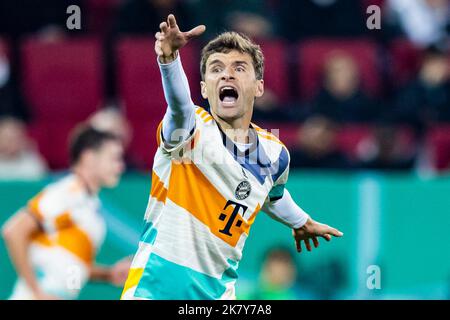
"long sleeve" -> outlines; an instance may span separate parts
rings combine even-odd
[[[177,58],[172,62],[167,64],[163,64],[158,61],[162,78],[163,89],[166,101],[168,105],[166,112],[163,119],[162,132],[165,143],[173,147],[188,138],[195,125],[195,107],[190,95],[189,84],[181,63],[180,55],[178,54]]]
[[[265,204],[262,209],[265,212],[274,219],[283,223],[287,225],[292,228],[296,229],[302,227],[306,222],[309,217],[309,215],[305,212],[295,203],[287,189],[285,189],[282,197],[275,201],[270,201]]]

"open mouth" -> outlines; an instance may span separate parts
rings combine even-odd
[[[228,104],[232,104],[238,100],[239,95],[237,91],[234,87],[228,86],[226,86],[221,88],[219,94],[219,98],[223,103]]]

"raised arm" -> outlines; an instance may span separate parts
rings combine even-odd
[[[169,146],[174,146],[188,137],[195,124],[194,104],[191,99],[189,85],[181,63],[178,50],[185,46],[191,38],[201,35],[205,30],[205,26],[200,25],[187,32],[181,32],[173,15],[169,15],[167,21],[160,23],[160,32],[156,33],[155,51],[158,57],[158,63],[160,68],[164,93],[168,107],[164,116],[162,130],[165,143]]]

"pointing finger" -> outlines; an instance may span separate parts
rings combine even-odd
[[[342,237],[343,235],[343,233],[338,230],[334,228],[331,228],[331,227],[325,232],[332,235],[336,237]]]

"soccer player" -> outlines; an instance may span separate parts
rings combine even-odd
[[[95,256],[105,237],[105,223],[99,212],[100,201],[97,195],[101,187],[112,187],[117,184],[124,167],[122,157],[123,151],[122,142],[114,135],[87,127],[82,127],[76,131],[71,143],[70,152],[72,168],[70,174],[58,181],[49,185],[30,201],[26,207],[21,209],[6,222],[2,229],[2,234],[4,238],[12,261],[19,276],[10,299],[75,299],[84,285],[90,279],[110,282],[116,285],[123,285],[130,265],[130,259],[123,259],[110,268],[95,264]]]
[[[252,112],[255,98],[264,94],[263,67],[263,55],[259,47],[244,36],[233,32],[223,33],[203,47],[201,59],[201,94],[209,102],[210,110],[195,106],[191,99],[188,83],[181,63],[179,51],[192,38],[205,32],[205,25],[198,26],[187,32],[180,32],[174,15],[169,15],[167,21],[160,23],[160,31],[156,35],[155,49],[162,77],[164,92],[168,107],[157,133],[158,145],[153,167],[151,193],[145,216],[146,225],[125,285],[122,299],[234,299],[238,265],[251,227],[259,211],[263,210],[272,217],[292,228],[297,250],[301,251],[302,240],[308,250],[319,245],[317,236],[330,240],[331,236],[342,237],[340,231],[315,221],[295,204],[285,186],[288,178],[289,164],[289,152],[276,136],[251,123]]]

